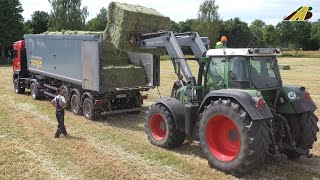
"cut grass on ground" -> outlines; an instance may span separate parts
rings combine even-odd
[[[0,67],[0,124],[0,179],[233,179],[234,177],[212,169],[208,165],[198,144],[184,145],[178,149],[168,150],[156,147],[150,144],[145,133],[144,124],[144,113],[137,115],[130,115],[126,114],[106,117],[98,121],[89,121],[81,116],[75,116],[69,112],[66,113],[66,126],[71,135],[69,139],[62,138],[57,140],[52,137],[57,126],[53,108],[48,101],[33,101],[28,91],[25,95],[15,95],[13,89],[11,67]],[[302,158],[297,161],[287,161],[285,157],[268,159],[263,167],[258,167],[243,178],[250,179],[264,178],[269,179],[307,179],[320,178],[320,144],[316,142],[312,151],[314,157],[310,159]],[[289,64],[293,70],[287,71],[281,71],[284,82],[291,84],[305,85],[318,105],[320,102],[318,94],[320,88],[315,83],[319,79],[320,59],[292,59],[282,58],[279,63]],[[162,61],[161,66],[161,85],[159,89],[162,96],[170,94],[172,85],[176,78],[170,61]],[[150,98],[146,103],[145,110],[158,96],[158,90],[154,89],[149,92]],[[198,68],[197,63],[191,61],[191,68],[196,72]]]

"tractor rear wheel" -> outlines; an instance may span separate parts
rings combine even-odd
[[[221,99],[211,102],[205,109],[201,117],[199,129],[200,142],[202,149],[208,160],[208,164],[212,167],[227,173],[238,175],[244,174],[255,167],[257,167],[263,163],[268,153],[269,146],[271,142],[270,137],[270,129],[265,120],[257,121],[252,121],[245,110],[237,103],[230,100],[224,100]]]
[[[299,115],[293,115],[286,117],[288,118],[288,122],[291,129],[291,133],[296,144],[296,147],[306,150],[312,149],[314,142],[317,141],[317,132],[319,132],[319,128],[317,125],[318,119],[314,113],[315,112],[309,111],[311,112],[306,112]],[[286,150],[284,153],[288,158],[288,159],[293,160],[298,158],[302,155],[301,154],[291,151]]]
[[[174,119],[170,111],[164,106],[160,104],[155,104],[150,107],[148,111],[145,119],[146,121],[145,125],[146,129],[146,132],[151,143],[157,146],[167,148],[172,148],[179,147],[184,141],[186,136],[184,132],[179,131],[176,127]]]

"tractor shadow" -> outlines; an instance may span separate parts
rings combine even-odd
[[[301,157],[300,159],[293,161],[289,160],[283,155],[279,157],[273,157],[271,156],[267,157],[264,164],[260,166],[255,168],[244,176],[239,176],[239,178],[246,179],[311,179],[320,178],[320,155],[315,155],[311,158]],[[104,123],[110,126],[118,128],[141,132],[145,133],[144,121],[145,113],[148,108],[143,106],[143,110],[138,114],[121,114],[111,115],[103,117],[96,121],[99,123]],[[194,142],[190,144],[186,140],[183,145],[177,148],[171,149],[170,150],[182,155],[193,156],[200,158],[206,161],[206,158],[203,153],[199,143]]]
[[[316,179],[320,178],[320,173],[319,169],[320,165],[320,156],[316,155],[315,155],[311,158],[301,157],[298,159],[293,161],[289,160],[283,155],[284,156],[278,157],[268,157],[263,165],[260,167],[255,168],[254,170],[246,175],[241,177],[241,178],[246,179]]]

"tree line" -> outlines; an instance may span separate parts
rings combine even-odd
[[[287,48],[297,50],[297,49],[310,50],[319,50],[320,46],[320,18],[317,22],[297,21],[280,21],[277,25],[267,24],[263,21],[258,19],[253,21],[250,25],[239,18],[238,17],[224,21],[220,19],[218,12],[218,5],[216,5],[214,0],[210,0],[202,3],[200,6],[197,19],[189,19],[185,21],[177,22],[172,21],[172,30],[179,33],[180,32],[197,31],[200,35],[210,37],[212,47],[214,47],[215,43],[224,35],[228,37],[228,47],[240,48],[255,47],[276,47]]]
[[[318,50],[320,47],[320,19],[316,22],[292,22],[284,21],[280,22],[276,25],[267,24],[261,20],[256,20],[249,24],[236,17],[236,18],[223,21],[220,17],[218,11],[219,7],[214,0],[206,0],[200,5],[197,18],[178,22],[171,21],[172,28],[171,30],[177,33],[192,31],[197,31],[200,35],[210,37],[212,48],[222,35],[228,36],[228,47],[237,47],[241,48],[252,47],[278,47],[294,49],[313,50]],[[13,42],[23,38],[23,34],[28,34],[30,33],[37,34],[49,31],[76,30],[97,31],[102,31],[106,28],[107,22],[107,8],[101,8],[99,13],[95,17],[88,21],[87,20],[89,13],[86,6],[82,6],[81,0],[48,0],[51,6],[51,12],[49,13],[42,11],[35,11],[31,16],[30,20],[24,21],[22,15],[23,9],[19,0],[0,0],[0,35],[1,57],[5,57],[5,50],[11,47]]]

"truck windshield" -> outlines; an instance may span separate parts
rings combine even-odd
[[[275,57],[250,57],[250,63],[251,81],[253,86],[257,89],[270,88],[275,87],[279,87],[280,85],[280,81],[277,72],[277,63]]]

